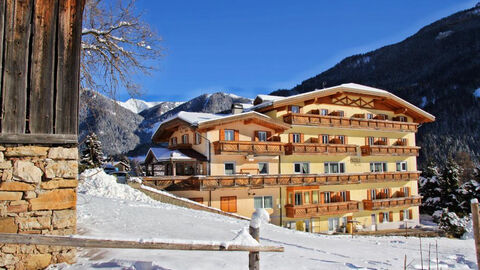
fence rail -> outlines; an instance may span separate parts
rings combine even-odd
[[[172,250],[186,250],[209,251],[237,251],[260,252],[283,252],[285,248],[278,246],[264,246],[228,245],[219,242],[212,244],[188,243],[176,243],[148,241],[138,241],[116,240],[104,239],[81,237],[81,238],[65,236],[39,235],[16,234],[0,233],[0,243],[5,244],[32,244],[39,245],[62,246],[71,247],[94,248],[107,248],[130,249],[149,249]]]

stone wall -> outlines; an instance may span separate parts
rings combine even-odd
[[[63,235],[76,234],[76,188],[78,184],[78,151],[76,146],[66,147],[51,147],[22,145],[23,146],[0,146],[0,233],[40,234]],[[0,245],[0,269],[42,269],[53,263],[65,262],[70,263],[75,260],[75,249],[69,248],[34,245]]]

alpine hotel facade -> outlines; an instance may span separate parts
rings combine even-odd
[[[419,221],[419,206],[422,198],[418,195],[418,179],[420,175],[416,161],[420,149],[415,145],[415,134],[420,124],[434,121],[436,117],[386,91],[353,83],[349,83],[288,97],[260,95],[254,100],[254,106],[246,110],[235,104],[231,114],[225,115],[182,112],[160,123],[152,138],[154,143],[168,144],[168,148],[154,147],[150,149],[145,160],[146,174],[144,183],[215,208],[249,217],[257,207],[266,208],[271,215],[272,223],[289,228],[311,232],[322,232],[351,231],[353,223],[356,230],[382,230],[415,226]]]

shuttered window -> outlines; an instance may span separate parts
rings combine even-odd
[[[237,212],[237,197],[235,196],[225,196],[220,198],[221,204],[221,210],[225,212],[230,212],[232,213]]]
[[[267,141],[267,132],[265,131],[258,131],[258,141],[264,142]]]

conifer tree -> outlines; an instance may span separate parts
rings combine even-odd
[[[441,181],[442,177],[437,166],[434,162],[430,161],[427,167],[422,174],[419,181],[419,192],[422,197],[423,195],[422,204],[420,210],[424,213],[432,215],[435,211],[443,209],[440,202],[440,197],[441,193],[439,181]]]
[[[463,196],[462,200],[461,207],[464,213],[467,214],[470,212],[470,201],[475,198],[480,199],[480,167],[474,170],[474,179],[471,179],[465,183],[460,187],[460,192]]]
[[[81,161],[80,162],[81,166],[81,170],[100,167],[103,165],[103,153],[101,143],[98,139],[97,135],[95,133],[91,133],[87,138],[85,142],[85,147],[82,153]]]
[[[439,182],[441,192],[440,197],[442,204],[444,208],[448,208],[449,212],[454,212],[463,216],[463,212],[460,205],[461,203],[462,195],[460,192],[460,175],[462,174],[462,170],[460,166],[451,158],[449,158],[446,164],[443,172],[442,177]]]

